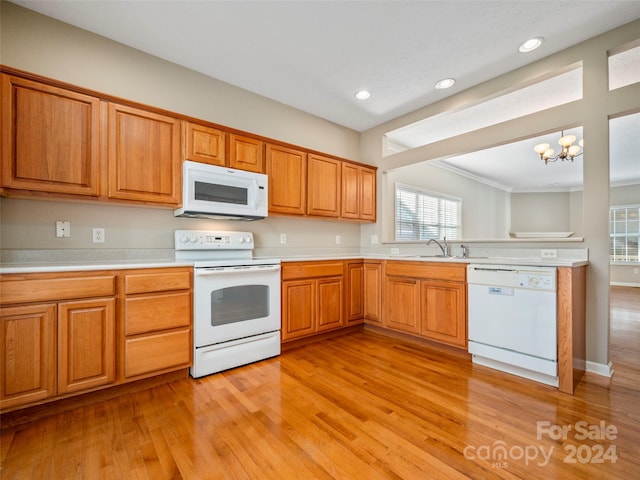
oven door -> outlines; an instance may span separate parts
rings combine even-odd
[[[251,266],[200,268],[194,269],[194,344],[196,348],[280,330],[280,265],[257,265]]]

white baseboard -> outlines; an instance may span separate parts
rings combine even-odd
[[[610,286],[614,286],[633,287],[640,287],[640,283],[622,282],[610,282]]]
[[[612,362],[609,362],[607,365],[590,361],[586,361],[586,371],[607,377],[612,377],[614,373],[613,366]]]

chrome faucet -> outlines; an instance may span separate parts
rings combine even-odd
[[[462,250],[462,258],[467,258],[468,256],[468,248],[466,245],[462,244],[460,246]]]
[[[432,243],[436,243],[440,248],[444,257],[448,257],[449,255],[449,246],[446,241],[446,237],[443,238],[443,243],[441,244],[438,240],[434,239],[429,239],[427,243],[427,245],[431,245]]]

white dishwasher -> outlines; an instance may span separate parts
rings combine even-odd
[[[472,354],[473,362],[553,386],[558,386],[557,370],[557,354],[556,267],[469,264],[468,269],[468,351]]]

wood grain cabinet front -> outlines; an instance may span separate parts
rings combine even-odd
[[[0,409],[4,410],[56,398],[60,396],[91,391],[115,383],[116,359],[115,330],[116,276],[114,272],[97,271],[86,273],[45,273],[0,275],[0,307],[2,325],[0,346],[1,350],[2,370],[0,401]]]
[[[266,145],[266,168],[269,185],[269,213],[293,215],[305,215],[307,199],[307,154],[303,151],[271,144]]]
[[[376,218],[376,169],[354,164],[343,162],[342,167],[342,176],[341,178],[342,184],[341,218],[371,222],[375,222]]]
[[[44,400],[56,395],[56,304],[47,304],[12,306],[0,308],[0,319],[1,323],[0,336],[1,360],[0,373],[0,409],[4,410],[9,408]]]
[[[467,308],[466,285],[466,265],[440,262],[421,262],[385,261],[384,306],[383,324],[385,327],[421,336],[428,339],[466,350],[467,344]]]
[[[127,271],[121,275],[122,289],[124,296],[122,303],[120,335],[121,355],[120,362],[122,379],[132,380],[189,367],[192,362],[192,274],[190,268],[178,267]]]
[[[341,190],[341,161],[317,155],[312,154],[308,155],[307,174],[307,202],[306,213],[314,216],[338,218],[340,214]]]
[[[259,173],[265,173],[264,156],[264,143],[259,139],[249,136],[234,134],[229,134],[229,162],[228,166],[232,168]]]
[[[12,189],[96,197],[100,194],[100,102],[98,98],[2,73],[2,186]]]
[[[109,198],[168,206],[177,206],[181,201],[180,121],[175,118],[133,107],[110,103],[108,110],[108,191]]]
[[[222,130],[191,122],[183,121],[182,127],[183,135],[183,153],[184,159],[219,166],[227,166],[226,152],[227,138],[227,133]]]
[[[344,301],[345,293],[345,264],[341,262],[295,262],[282,264],[282,324],[281,335],[284,342],[344,327],[345,323]]]

